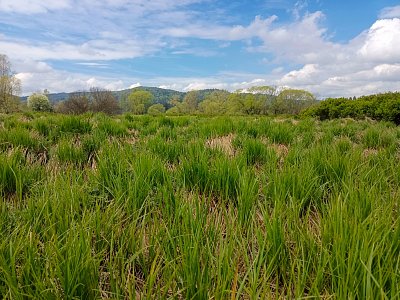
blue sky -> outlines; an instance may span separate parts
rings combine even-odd
[[[97,2],[86,0],[0,0],[0,52],[9,56],[17,76],[21,79],[24,94],[45,89],[54,92],[82,90],[95,86],[116,90],[141,85],[162,87],[185,91],[206,88],[218,88],[232,90],[258,85],[270,85],[306,89],[321,97],[336,96],[355,96],[380,92],[400,90],[400,5],[398,1],[386,0],[348,1],[308,0],[258,0],[250,1],[182,0],[178,1],[158,0],[106,0]]]

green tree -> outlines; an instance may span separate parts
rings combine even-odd
[[[180,104],[181,104],[181,97],[178,95],[174,95],[170,98],[169,103],[172,106],[176,106]]]
[[[181,114],[181,113],[178,107],[174,106],[170,108],[166,111],[166,115],[171,116],[177,116]]]
[[[226,114],[228,109],[227,104],[228,99],[229,95],[229,92],[225,91],[213,91],[213,92],[206,96],[206,98],[199,104],[199,108],[201,112],[207,115],[221,115]]]
[[[238,90],[228,96],[227,103],[227,114],[232,115],[244,115],[245,113],[244,98],[244,94],[242,94],[242,91]]]
[[[255,97],[257,96],[253,94],[245,94],[244,97],[244,109],[246,114],[251,115],[257,114],[261,114],[263,105],[262,101],[260,101],[259,97]]]
[[[236,92],[229,95],[227,109],[229,114],[236,115],[244,115],[263,114],[263,104],[264,100],[257,95],[253,94],[240,92]]]
[[[258,95],[257,96],[258,105],[261,110],[261,114],[267,114],[271,112],[272,105],[279,93],[279,89],[275,86],[254,86],[248,89],[249,94],[250,93]]]
[[[400,123],[400,93],[397,92],[393,93],[389,92],[387,93],[364,96],[357,98],[354,97],[350,98],[328,98],[313,105],[302,112],[302,116],[310,116],[317,117],[321,120],[347,117],[356,118],[363,118],[367,117],[379,120],[391,121],[399,125]]]
[[[11,70],[11,64],[7,56],[0,54],[0,112],[10,112],[16,110],[19,104],[19,99],[18,95],[20,94],[21,88],[21,83],[19,79],[15,77]]]
[[[277,88],[273,86],[253,86],[246,90],[250,93],[257,94],[272,95],[276,95],[277,93]]]
[[[165,107],[161,104],[154,104],[149,107],[147,113],[154,116],[161,115],[165,113]]]
[[[153,101],[153,96],[150,92],[142,90],[136,90],[131,93],[128,97],[128,111],[129,111],[135,114],[145,114],[148,108],[149,108]]]
[[[197,111],[200,99],[200,96],[198,91],[189,91],[185,96],[182,103],[183,105],[182,109],[184,114],[193,114]]]
[[[52,107],[48,98],[46,95],[38,93],[34,93],[28,97],[27,102],[27,106],[34,111],[40,111],[45,112],[52,111]]]
[[[296,89],[286,89],[281,91],[272,104],[273,109],[275,114],[298,114],[304,109],[316,103],[316,99],[314,95],[308,91]]]
[[[181,115],[185,113],[185,104],[181,101],[181,97],[178,95],[174,95],[170,98],[169,103],[171,106],[166,112],[167,115]]]

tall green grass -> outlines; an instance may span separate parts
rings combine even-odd
[[[276,120],[266,117],[158,117],[126,115],[117,117],[109,117],[103,114],[88,114],[80,116],[64,116],[51,114],[1,115],[0,145],[0,297],[6,299],[313,299],[400,299],[400,222],[398,217],[400,192],[399,129],[391,124],[346,119],[321,122],[310,119],[298,120]]]

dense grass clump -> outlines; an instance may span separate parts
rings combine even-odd
[[[0,117],[0,299],[242,299],[400,299],[400,222],[398,217],[400,193],[400,130],[391,123],[347,119],[327,121],[280,119],[261,117],[158,117],[129,115],[110,117],[103,114],[87,114],[79,116],[62,116],[51,114],[17,114]]]
[[[17,148],[9,153],[0,153],[0,195],[4,200],[14,198],[16,198],[20,200],[29,192],[30,188],[36,184],[40,184],[43,171],[37,164],[30,164],[27,160],[24,152]]]

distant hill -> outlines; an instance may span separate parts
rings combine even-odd
[[[57,93],[49,94],[48,96],[50,101],[53,102],[57,103],[58,102],[63,101],[68,98],[68,97],[70,93],[66,93],[62,92],[64,93]],[[22,101],[26,101],[28,97],[29,96],[22,96],[24,97],[20,97],[20,98]]]
[[[187,92],[182,92],[169,89],[165,89],[154,87],[141,87],[143,86],[119,91],[113,91],[113,93],[118,100],[119,101],[124,97],[129,95],[132,91],[139,90],[144,90],[150,92],[154,97],[154,103],[160,103],[168,107],[169,105],[168,103],[171,98],[176,95],[183,99]],[[52,103],[57,103],[68,99],[68,98],[71,93],[66,93],[52,93],[48,95],[49,99]],[[200,100],[203,100],[206,96],[214,91],[217,91],[217,89],[206,89],[202,90],[199,90]],[[21,101],[26,101],[28,96],[21,97]]]

